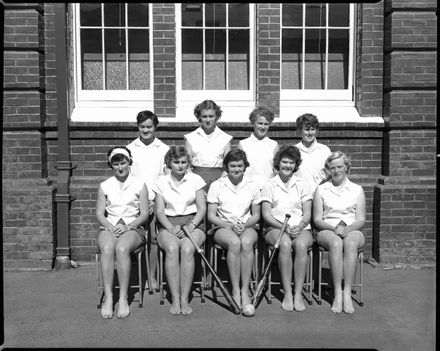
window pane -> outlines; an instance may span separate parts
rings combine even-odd
[[[228,90],[245,90],[249,89],[249,30],[229,30],[229,60],[228,64],[229,68],[228,81]]]
[[[203,89],[203,60],[203,39],[202,30],[192,29],[182,29],[182,88],[189,90],[199,90]]]
[[[306,26],[312,26],[310,27],[319,26],[325,26],[326,24],[326,8],[325,4],[306,4]]]
[[[324,89],[325,85],[325,46],[326,38],[324,29],[313,29],[307,30],[306,28],[305,45],[305,89]]]
[[[302,29],[283,29],[282,34],[282,89],[302,89]]]
[[[83,26],[101,26],[101,5],[99,4],[80,4],[80,25]]]
[[[110,29],[105,31],[105,56],[106,78],[106,89],[111,90],[126,90],[126,66],[125,43],[125,30],[121,29]]]
[[[303,5],[301,4],[283,4],[282,11],[282,25],[285,26],[302,26],[303,22]]]
[[[205,38],[206,42],[206,47],[205,70],[206,74],[205,85],[205,89],[210,90],[212,89],[217,90],[226,89],[226,30],[206,30]]]
[[[185,4],[182,4],[182,26],[202,26],[202,4],[194,3],[189,3]]]
[[[332,3],[329,4],[329,26],[348,27],[349,25],[349,4],[347,3],[330,4]]]
[[[129,3],[127,4],[128,10],[127,8],[128,16],[128,26],[141,26],[148,27],[149,25],[149,16],[148,18],[149,11],[148,4],[146,3]]]
[[[105,3],[104,6],[104,25],[107,26],[116,26],[118,27],[125,26],[125,5],[121,3]]]
[[[218,3],[217,4],[213,3],[207,3],[209,4],[205,4],[205,25],[209,27],[225,27],[226,25],[226,4]]]
[[[232,27],[245,27],[249,26],[249,5],[244,3],[241,3],[237,4],[229,4],[228,8],[229,20],[229,26]]]
[[[102,83],[103,81],[102,49],[101,40],[101,29],[82,29],[80,33],[81,37],[81,51],[82,73],[82,89],[87,90],[99,90],[103,89]]]
[[[133,29],[128,30],[129,72],[129,90],[142,90],[149,89],[150,83],[149,44],[149,30]]]
[[[349,54],[349,30],[329,30],[329,48],[328,61],[328,89],[348,89],[348,76]]]

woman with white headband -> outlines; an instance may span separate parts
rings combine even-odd
[[[124,146],[117,146],[109,150],[107,154],[108,165],[112,168],[114,175],[99,185],[96,207],[96,216],[101,228],[97,241],[100,253],[105,299],[101,309],[102,318],[108,319],[113,317],[113,281],[116,255],[118,280],[120,288],[117,318],[126,318],[130,312],[127,297],[131,266],[130,257],[131,252],[146,243],[146,233],[142,226],[148,219],[149,214],[148,191],[144,183],[130,174],[130,167],[132,159],[130,150]]]

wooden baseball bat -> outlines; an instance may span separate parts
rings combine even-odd
[[[288,221],[291,216],[288,214],[286,214],[285,217],[283,224],[273,248],[271,255],[267,264],[263,275],[260,281],[257,286],[253,299],[253,306],[256,307],[258,303],[260,297],[263,291],[265,283],[269,274],[272,262],[274,258],[276,252],[278,248],[283,234],[288,224]]]
[[[192,243],[210,271],[213,277],[216,281],[219,287],[232,309],[235,314],[240,314],[241,310],[240,308],[226,288],[218,275],[214,270],[205,256],[202,249],[199,247],[192,237],[185,225],[181,227],[188,238],[189,238]]]

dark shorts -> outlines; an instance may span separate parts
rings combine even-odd
[[[214,167],[201,167],[195,166],[192,172],[202,177],[205,182],[206,182],[205,190],[207,193],[211,184],[211,183],[220,178],[223,171],[223,169],[222,168]]]
[[[144,244],[146,242],[147,238],[145,229],[141,226],[140,226],[131,229],[133,230],[138,234]],[[121,218],[117,223],[117,224],[121,224],[126,225],[126,224]],[[100,225],[100,229],[102,230],[106,230],[108,229],[101,226]]]

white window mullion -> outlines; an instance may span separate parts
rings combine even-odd
[[[326,15],[325,34],[325,74],[324,78],[325,78],[324,90],[328,90],[328,61],[329,55],[328,57],[329,41],[329,4],[326,4]]]
[[[106,73],[106,68],[105,49],[105,43],[104,16],[104,4],[101,4],[101,23],[102,43],[102,52],[103,72],[103,78],[102,76],[103,84],[103,90],[106,90],[106,79],[105,81]]]
[[[302,77],[301,90],[304,90],[305,88],[305,50],[306,30],[306,4],[303,4],[303,10],[302,17],[303,15],[302,31],[303,35],[302,40],[302,71],[301,73]]]
[[[205,62],[206,44],[206,36],[205,17],[205,4],[203,4],[202,7],[202,90],[205,90]]]
[[[226,81],[225,84],[226,90],[229,90],[229,85],[228,87],[229,82],[227,81],[229,81],[228,76],[229,78],[229,64],[228,66],[229,60],[229,29],[230,31],[229,24],[229,4],[226,4],[226,26],[225,30],[226,40],[226,47],[225,60],[225,64],[226,78],[225,76]]]
[[[128,45],[129,40],[128,35],[128,4],[126,3],[124,4],[125,8],[125,26],[124,30],[125,34],[125,40],[126,64],[126,90],[130,90],[129,87],[129,58]]]

